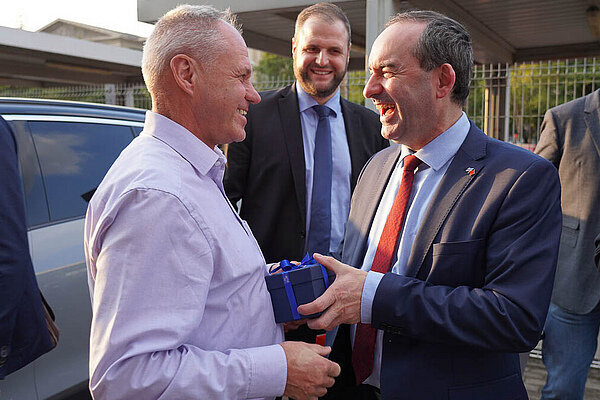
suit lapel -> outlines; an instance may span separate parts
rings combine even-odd
[[[351,190],[353,190],[356,185],[359,173],[362,166],[358,168],[354,165],[355,154],[359,153],[361,144],[359,140],[359,136],[362,131],[360,124],[360,120],[356,114],[352,111],[348,105],[348,101],[341,97],[341,106],[345,128],[347,141],[349,148],[351,163]]]
[[[394,151],[390,151],[384,160],[382,160],[380,165],[373,165],[370,169],[376,172],[371,176],[363,176],[367,181],[362,184],[366,185],[366,189],[356,201],[353,205],[359,214],[355,219],[358,231],[362,234],[355,236],[355,243],[349,243],[349,248],[353,249],[352,256],[349,258],[350,264],[360,268],[362,264],[367,245],[368,236],[378,207],[382,196],[399,157],[401,153],[401,145],[396,145]]]
[[[302,226],[306,225],[306,194],[305,165],[302,132],[298,101],[294,83],[287,91],[283,91],[278,103],[278,108],[281,124],[290,162],[300,214],[303,222]]]
[[[407,266],[406,276],[416,277],[435,238],[453,207],[469,185],[485,165],[484,158],[486,150],[485,136],[471,121],[471,128],[463,144],[459,149],[439,185],[429,204],[414,242]],[[474,174],[467,173],[467,168],[473,168]]]
[[[585,121],[590,135],[597,151],[600,156],[600,89],[599,89],[586,98],[585,104],[584,115]]]

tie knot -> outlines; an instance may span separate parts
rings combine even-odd
[[[315,110],[319,117],[319,119],[327,118],[330,114],[332,110],[328,107],[323,105],[316,105],[312,107]]]
[[[413,154],[410,154],[404,158],[404,171],[410,171],[411,173],[423,162]]]

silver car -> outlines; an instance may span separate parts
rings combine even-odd
[[[30,251],[40,289],[53,309],[61,332],[58,346],[29,365],[0,381],[0,400],[64,399],[87,390],[89,337],[91,309],[86,275],[83,246],[84,217],[89,200],[110,166],[120,153],[143,128],[144,110],[95,104],[44,100],[0,98],[0,113],[11,125],[15,133],[24,190]]]

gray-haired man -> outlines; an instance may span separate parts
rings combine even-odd
[[[98,399],[212,399],[267,398],[284,394],[299,399],[313,399],[326,393],[340,370],[338,365],[324,358],[330,349],[318,345],[284,342],[282,328],[276,325],[264,279],[266,268],[260,249],[246,223],[238,217],[225,196],[222,184],[225,158],[216,145],[243,140],[248,105],[261,100],[250,82],[251,69],[244,41],[227,14],[205,6],[180,6],[161,17],[145,46],[142,65],[144,77],[153,100],[153,109],[147,113],[144,131],[123,152],[109,171],[90,203],[86,220],[85,246],[93,308],[90,357],[90,389]]]

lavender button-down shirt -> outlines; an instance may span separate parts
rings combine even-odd
[[[280,343],[283,339],[282,328],[275,323],[269,295],[265,283],[266,266],[260,250],[250,230],[234,211],[225,196],[222,184],[225,160],[220,150],[209,148],[183,127],[163,116],[148,111],[143,132],[119,156],[91,200],[86,217],[85,248],[93,310],[90,344],[90,388],[98,399],[234,399],[275,397],[283,393],[287,377],[286,357]]]

